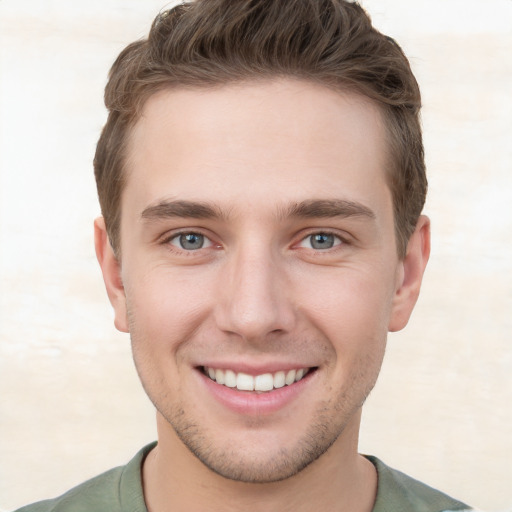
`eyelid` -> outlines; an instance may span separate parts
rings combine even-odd
[[[330,250],[336,250],[339,246],[344,245],[350,245],[350,241],[348,235],[344,235],[334,230],[330,229],[309,229],[306,233],[302,233],[298,242],[293,245],[296,247],[314,250],[314,251],[318,252],[327,252]],[[320,235],[320,234],[324,235],[333,236],[339,241],[333,245],[333,247],[325,249],[315,249],[312,247],[305,247],[303,244],[311,237],[315,235]]]
[[[165,233],[158,239],[158,243],[162,245],[170,245],[176,250],[188,253],[197,252],[201,250],[213,247],[217,248],[221,248],[221,244],[215,241],[213,236],[207,233],[202,229],[193,227],[185,229],[182,228]],[[301,247],[319,252],[327,252],[330,250],[334,250],[341,245],[351,245],[350,237],[331,229],[325,229],[311,228],[311,229],[301,233],[299,240],[292,245],[295,247]],[[316,234],[320,234],[332,236],[336,238],[338,242],[333,247],[326,249],[315,249],[311,247],[304,247],[302,244],[306,242],[308,238]],[[203,236],[205,241],[205,245],[199,249],[193,250],[187,250],[182,248],[176,243],[171,243],[182,235],[195,234]]]
[[[302,239],[300,243],[299,242],[299,247],[305,247],[309,249],[325,251],[333,248],[338,246],[342,244],[342,241],[335,235],[334,235],[327,233],[317,233],[328,236],[332,236],[334,238],[334,242],[332,246],[333,247],[328,247],[324,249],[319,249],[311,246],[311,238],[317,234],[313,234],[309,235]],[[306,246],[306,244],[310,244]]]
[[[212,246],[213,244],[212,240],[204,234],[197,232],[191,231],[184,232],[175,234],[168,239],[168,244],[172,245],[180,250],[183,250],[187,252],[192,252],[207,248]],[[184,235],[197,235],[203,237],[204,242],[203,246],[197,249],[188,251],[179,245],[179,239]],[[174,241],[178,241],[175,244]]]
[[[206,233],[203,229],[197,228],[187,228],[185,229],[181,228],[179,229],[169,231],[159,237],[158,244],[163,245],[171,246],[173,250],[188,253],[198,252],[202,249],[207,249],[213,247],[220,247],[219,243],[215,242],[213,236]],[[193,250],[187,250],[172,242],[183,235],[187,235],[189,234],[201,235],[205,241],[205,245],[199,249]]]

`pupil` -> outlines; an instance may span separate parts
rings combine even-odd
[[[312,236],[311,240],[311,244],[313,248],[318,249],[328,249],[333,247],[334,243],[334,235],[324,234],[320,233],[322,234],[317,234]]]
[[[198,249],[202,248],[204,241],[203,235],[191,233],[180,236],[180,245],[185,249],[191,250]]]

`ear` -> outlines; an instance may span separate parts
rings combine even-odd
[[[401,260],[397,279],[397,283],[388,330],[391,332],[398,331],[404,328],[408,322],[419,295],[422,279],[428,260],[430,253],[430,221],[428,217],[422,215],[419,219],[415,230],[409,240],[407,247],[405,259]]]
[[[101,268],[106,289],[109,299],[113,307],[115,316],[114,323],[116,328],[122,332],[129,332],[128,327],[125,290],[122,281],[120,264],[113,251],[107,233],[103,216],[94,221],[94,233],[96,256]]]

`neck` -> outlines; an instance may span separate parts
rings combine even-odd
[[[357,512],[371,512],[374,503],[377,485],[376,470],[369,461],[357,453],[357,449],[360,414],[357,414],[333,445],[318,459],[293,477],[277,482],[260,484],[239,482],[227,479],[214,473],[201,462],[185,447],[165,420],[159,416],[158,421],[159,444],[146,458],[142,471],[144,491],[148,512],[186,512],[203,510],[226,512],[244,510],[272,512],[304,512],[314,510],[329,510]]]

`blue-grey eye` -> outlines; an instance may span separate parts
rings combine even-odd
[[[210,241],[203,235],[198,233],[183,233],[178,235],[171,240],[171,244],[181,249],[188,251],[192,251],[201,249],[210,245]]]
[[[310,244],[313,249],[330,249],[335,245],[336,239],[335,235],[324,233],[318,233],[310,236]]]
[[[342,240],[337,236],[333,234],[318,232],[310,235],[304,238],[299,245],[300,247],[317,250],[325,250],[330,249],[342,243]]]

